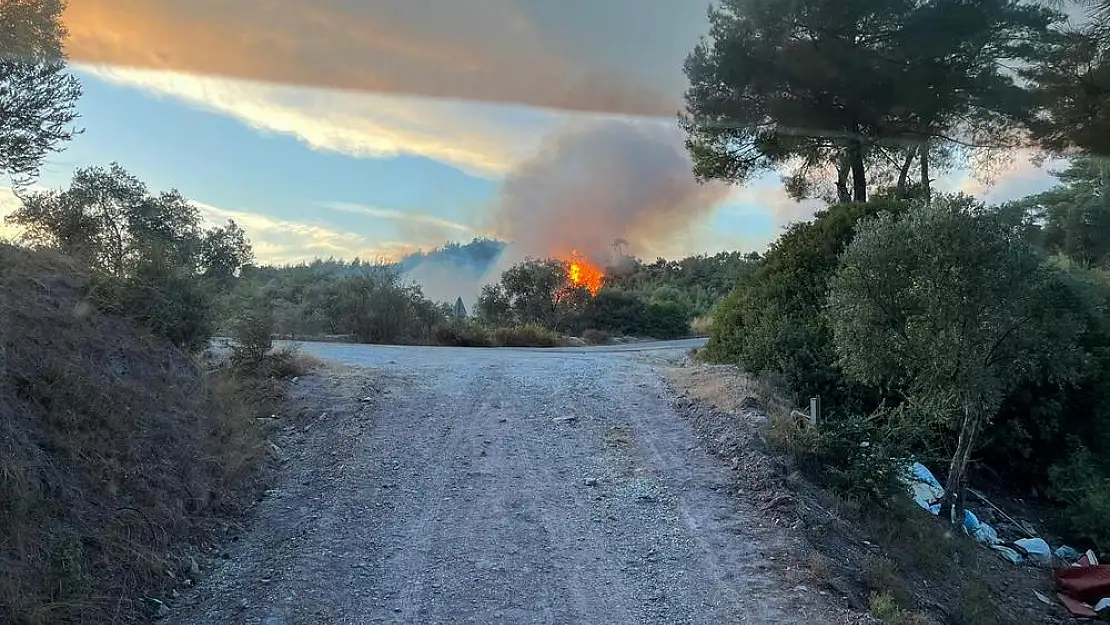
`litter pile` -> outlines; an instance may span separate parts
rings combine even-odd
[[[1101,616],[1110,616],[1110,565],[1099,565],[1093,554],[1089,551],[1069,567],[1054,568],[1054,578],[1059,589],[1057,596],[1072,615],[1079,617],[1095,618]]]
[[[970,510],[965,510],[962,526],[967,534],[1013,564],[1023,564],[1054,569],[1054,577],[1060,591],[1056,596],[1074,616],[1087,617],[1110,616],[1110,565],[1100,565],[1092,550],[1082,554],[1069,546],[1060,546],[1054,552],[1045,540],[1037,536],[1029,526],[1011,518],[975,491],[969,490],[1026,536],[1011,542],[1003,541],[994,527],[982,521]],[[915,503],[935,516],[940,514],[940,502],[946,493],[942,485],[924,465],[914,462],[907,470],[905,479]],[[1037,595],[1045,602],[1051,604],[1047,598]]]

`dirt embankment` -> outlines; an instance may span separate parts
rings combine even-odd
[[[250,493],[249,477],[266,455],[264,429],[257,426],[251,407],[243,404],[237,381],[207,374],[180,350],[140,329],[126,319],[97,310],[87,296],[90,278],[75,264],[60,256],[0,244],[0,622],[23,624],[146,622],[164,608],[157,600],[198,575],[188,545],[200,540],[222,519],[233,519]]]

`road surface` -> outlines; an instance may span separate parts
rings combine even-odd
[[[689,426],[676,412],[658,369],[701,342],[677,342],[555,350],[423,348],[304,343],[300,350],[326,360],[329,366],[294,383],[293,395],[302,412],[286,429],[280,444],[287,457],[275,487],[256,507],[250,524],[222,557],[205,566],[198,588],[175,605],[168,621],[179,624],[452,623],[558,624],[839,622],[811,589],[790,580],[791,552],[780,531],[738,492],[732,471],[701,448]]]

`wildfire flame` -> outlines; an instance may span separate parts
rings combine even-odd
[[[568,261],[568,277],[573,285],[584,287],[589,291],[591,295],[596,295],[601,287],[604,276],[604,272],[598,267],[587,260],[578,251],[573,251]]]

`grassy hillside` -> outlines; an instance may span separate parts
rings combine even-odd
[[[166,571],[180,572],[187,559],[182,548],[216,518],[235,513],[251,473],[265,459],[265,436],[251,411],[270,409],[264,398],[277,399],[276,386],[250,385],[226,372],[206,373],[183,351],[125,318],[98,311],[89,298],[90,277],[79,265],[59,255],[0,244],[0,538],[0,623],[143,622],[158,606],[140,597],[155,596],[175,581]]]

